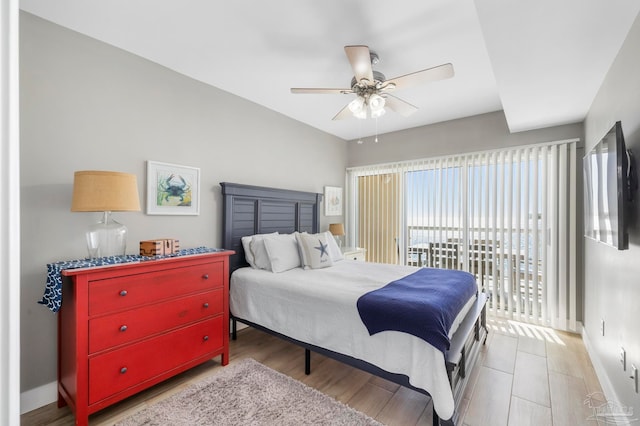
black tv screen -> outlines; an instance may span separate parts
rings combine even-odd
[[[618,121],[611,129],[585,156],[583,160],[584,180],[584,221],[585,236],[621,250],[628,249],[628,236],[626,219],[629,199],[629,187],[627,178],[629,174],[629,160],[622,131],[621,122]]]

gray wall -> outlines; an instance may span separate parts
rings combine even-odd
[[[637,199],[640,193],[635,193],[636,202],[630,215],[630,239],[629,250],[619,251],[585,238],[585,332],[590,343],[592,360],[602,366],[605,376],[600,375],[601,382],[609,382],[622,404],[633,407],[636,418],[640,412],[640,396],[632,390],[632,384],[628,372],[624,372],[619,361],[620,346],[626,348],[628,362],[640,367],[640,219]],[[637,166],[640,164],[640,97],[640,18],[638,16],[593,103],[585,121],[585,149],[591,149],[617,121],[621,120],[627,147],[635,152]],[[605,319],[605,337],[600,334],[600,319]]]
[[[203,245],[217,247],[221,245],[221,220],[222,206],[219,182],[224,181],[270,186],[306,191],[322,192],[325,185],[342,186],[344,181],[346,142],[257,105],[95,40],[22,12],[20,16],[21,142],[22,285],[21,292],[21,392],[56,381],[56,316],[37,302],[43,294],[47,263],[85,257],[84,231],[89,224],[98,220],[98,214],[70,212],[73,171],[87,169],[112,170],[136,173],[143,207],[144,206],[145,160],[151,160],[188,165],[201,168],[200,216],[147,216],[143,212],[115,213],[115,218],[128,225],[130,234],[127,253],[136,253],[139,240],[172,237],[180,239],[183,248]],[[322,230],[328,227],[329,219],[322,217]]]
[[[348,163],[349,167],[403,160],[436,157],[442,155],[480,151],[577,138],[583,139],[582,123],[578,123],[519,133],[510,133],[503,111],[494,112],[396,132],[378,136],[379,142],[375,144],[371,138],[364,138],[362,145],[350,140],[348,147]]]

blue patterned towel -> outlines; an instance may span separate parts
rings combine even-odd
[[[183,249],[174,254],[168,255],[148,257],[137,255],[112,256],[99,258],[91,258],[57,262],[55,263],[47,264],[47,279],[43,298],[37,303],[45,305],[54,313],[59,311],[62,301],[62,277],[61,272],[66,269],[72,269],[102,266],[143,261],[189,255],[223,251],[225,249],[219,249],[203,247],[189,249]]]

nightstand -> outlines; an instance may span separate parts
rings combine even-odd
[[[354,247],[345,247],[341,249],[345,258],[345,259],[361,261],[365,261],[365,259],[366,249],[362,248]]]

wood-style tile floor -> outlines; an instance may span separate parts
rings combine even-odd
[[[589,419],[593,412],[584,402],[589,394],[602,391],[580,336],[505,320],[489,318],[489,336],[474,370],[460,407],[461,419],[460,424],[471,426],[528,425],[594,425]],[[238,340],[230,343],[231,362],[250,357],[272,368],[299,380],[388,425],[431,425],[432,407],[428,397],[378,378],[317,354],[312,354],[312,374],[305,377],[303,349],[254,329],[244,329],[239,332]],[[170,395],[222,367],[217,358],[91,416],[90,425],[108,425]],[[74,425],[74,419],[68,408],[57,409],[56,402],[22,415],[21,425]]]

